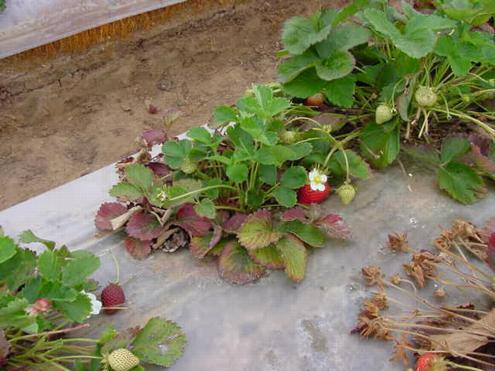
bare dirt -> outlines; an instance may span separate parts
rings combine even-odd
[[[134,140],[145,128],[161,126],[167,111],[179,109],[183,114],[171,130],[172,135],[185,131],[189,127],[206,123],[216,105],[233,103],[251,84],[270,81],[275,78],[277,60],[273,53],[280,48],[279,42],[281,25],[290,16],[312,12],[322,5],[338,5],[339,1],[293,0],[262,1],[253,0],[196,15],[178,26],[160,25],[161,29],[142,31],[125,40],[97,46],[83,52],[71,55],[58,55],[47,60],[0,60],[0,210],[8,207],[116,161],[135,150]],[[160,110],[157,114],[149,114],[145,104],[148,100]]]

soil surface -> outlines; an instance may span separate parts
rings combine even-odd
[[[180,110],[182,114],[169,133],[175,135],[190,127],[207,122],[215,105],[233,103],[251,84],[270,81],[275,78],[277,60],[273,53],[280,48],[279,44],[281,25],[290,16],[309,13],[321,6],[336,6],[345,1],[287,0],[266,1],[251,0],[197,14],[177,26],[163,24],[151,30],[138,32],[128,39],[97,46],[83,52],[71,55],[62,55],[42,60],[0,60],[0,182],[0,209],[3,209],[116,161],[136,150],[134,140],[145,128],[161,126],[170,110]],[[150,102],[159,109],[158,113],[150,114],[147,107]]]

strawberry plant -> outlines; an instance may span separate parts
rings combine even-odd
[[[114,370],[124,369],[114,365],[126,365],[125,360],[113,352],[119,348],[133,353],[133,370],[145,370],[139,363],[149,363],[168,367],[181,356],[186,341],[183,332],[175,323],[157,318],[151,319],[143,329],[136,328],[118,333],[111,327],[106,330],[99,339],[82,338],[70,336],[83,329],[89,327],[88,320],[92,315],[99,315],[102,305],[91,292],[97,288],[97,283],[89,278],[100,266],[100,259],[88,251],[70,251],[65,245],[57,248],[54,242],[39,238],[30,231],[21,233],[18,243],[8,236],[0,236],[0,322],[0,367],[8,369],[54,369],[67,370],[69,366],[79,370],[108,370],[108,365]],[[25,245],[35,243],[44,245],[44,251],[37,253],[28,249]],[[127,365],[130,365],[131,357],[127,357]]]
[[[143,258],[159,248],[170,252],[188,245],[194,257],[202,259],[209,255],[218,257],[220,275],[232,283],[244,283],[253,281],[266,274],[267,269],[285,269],[289,277],[296,281],[303,280],[308,247],[322,247],[327,237],[346,238],[349,230],[338,215],[319,215],[312,203],[322,202],[330,193],[325,169],[330,173],[332,181],[349,183],[352,177],[367,178],[369,168],[355,152],[343,149],[344,144],[331,136],[329,125],[319,123],[312,108],[292,102],[270,86],[255,86],[247,94],[239,99],[234,107],[222,106],[215,110],[216,130],[209,130],[203,127],[192,128],[187,133],[187,138],[167,140],[164,134],[157,131],[144,133],[141,141],[142,150],[135,158],[118,163],[122,180],[109,191],[119,201],[102,205],[96,216],[96,227],[101,230],[114,230],[124,227],[128,237],[124,243],[128,251],[137,258]],[[149,153],[150,146],[163,141],[162,153],[153,159]],[[298,122],[305,118],[311,127],[306,128]]]
[[[421,13],[403,1],[400,9],[387,5],[388,1],[357,0],[345,8],[320,10],[310,17],[293,17],[285,23],[282,35],[283,50],[278,54],[284,58],[278,69],[282,90],[296,101],[304,99],[316,109],[331,115],[342,124],[331,133],[341,143],[360,148],[361,154],[375,167],[381,169],[387,167],[397,159],[403,143],[415,144],[420,140],[434,145],[441,142],[446,133],[477,133],[493,143],[495,139],[493,100],[495,93],[495,44],[492,23],[494,12],[494,1],[474,0],[441,0],[430,2],[416,2],[417,9],[431,8],[428,13]],[[464,203],[474,202],[484,187],[483,175],[487,175],[486,167],[477,161],[470,163],[448,163],[440,169],[439,186],[455,199]],[[315,96],[324,97],[327,104],[316,103]]]

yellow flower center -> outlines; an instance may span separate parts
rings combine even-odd
[[[314,178],[314,182],[317,183],[321,183],[321,177],[320,175],[316,175]]]

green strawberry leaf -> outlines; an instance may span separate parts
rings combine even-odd
[[[450,138],[445,140],[442,144],[441,151],[441,163],[446,164],[468,153],[471,149],[471,145],[468,139],[462,138]]]
[[[284,263],[286,273],[290,279],[296,282],[300,282],[304,278],[307,261],[307,251],[302,242],[296,238],[289,235],[284,237],[277,242],[276,247],[280,254]]]
[[[290,208],[296,205],[297,201],[297,195],[295,191],[291,189],[281,186],[279,186],[275,188],[273,192],[272,191],[273,196],[280,205],[287,208]]]
[[[129,183],[125,182],[121,182],[116,184],[111,188],[109,192],[110,196],[121,199],[125,201],[134,201],[140,198],[144,195],[142,191],[137,187]]]
[[[76,286],[81,284],[92,274],[99,268],[100,264],[100,259],[90,252],[88,251],[80,250],[72,253],[71,259],[69,261],[65,266],[62,272],[62,282],[66,285],[70,287]]]
[[[259,85],[255,85],[252,90],[254,95],[245,96],[239,99],[236,104],[239,109],[247,113],[256,115],[262,118],[268,119],[273,117],[284,111],[290,107],[290,101],[285,98],[273,96],[273,91],[269,86]]]
[[[30,230],[24,230],[19,236],[19,241],[22,243],[40,243],[46,246],[47,248],[51,250],[55,248],[55,242],[49,240],[43,239],[37,236]]]
[[[294,56],[288,59],[279,65],[278,70],[278,75],[279,79],[282,83],[286,83],[291,81],[303,72],[309,68],[314,67],[319,59],[312,51],[308,51],[302,54]]]
[[[128,182],[141,190],[145,192],[151,189],[153,177],[153,171],[141,164],[132,164],[125,167],[125,171]]]
[[[279,228],[281,232],[287,233],[291,233],[309,245],[315,247],[322,247],[326,240],[324,233],[318,228],[312,225],[303,223],[299,220],[293,220],[282,223]]]
[[[358,45],[367,43],[371,35],[370,30],[352,23],[345,23],[334,28],[326,39],[316,45],[316,49],[320,57],[325,59],[330,57],[334,51],[340,50],[342,51],[346,51]]]
[[[494,16],[495,12],[495,3],[491,0],[443,0],[440,4],[442,11],[448,16],[453,19],[468,23],[474,26],[478,26],[488,22],[490,18]]]
[[[439,169],[438,178],[439,187],[444,190],[454,199],[464,204],[469,204],[475,202],[479,196],[486,191],[483,180],[476,172],[467,165],[453,161]]]
[[[211,144],[212,142],[212,137],[209,131],[203,127],[193,127],[187,131],[187,136],[192,140],[205,144]]]
[[[384,12],[376,9],[368,8],[363,11],[364,16],[376,31],[390,39],[396,47],[412,58],[421,58],[433,51],[437,38],[435,31],[454,27],[456,25],[452,21],[441,17],[432,15],[428,16],[418,13],[414,14],[412,18],[407,21],[403,32],[400,31],[388,18]]]
[[[77,299],[79,292],[71,288],[62,285],[61,283],[57,282],[43,281],[39,287],[37,293],[38,297],[42,297],[53,301],[62,302],[72,302]],[[26,293],[27,295],[32,294],[35,287],[31,287]]]
[[[479,59],[479,51],[477,47],[469,43],[465,43],[454,37],[445,35],[439,38],[435,47],[435,54],[446,57],[453,71],[456,76],[464,76],[468,74],[472,66],[471,62]]]
[[[386,167],[392,163],[398,156],[400,148],[400,134],[399,125],[394,121],[379,125],[375,123],[367,125],[362,132],[360,137],[361,141],[360,145],[363,156],[369,160],[376,167],[381,169]]]
[[[17,247],[15,243],[11,238],[5,236],[1,236],[3,237],[0,237],[0,264],[5,262],[10,259],[15,255],[17,251]]]
[[[249,215],[238,231],[237,236],[239,241],[242,246],[250,250],[266,247],[280,239],[281,234],[273,229],[271,213],[267,209],[263,209]]]
[[[320,78],[317,74],[315,68],[311,68],[306,70],[290,81],[284,84],[283,87],[284,92],[289,95],[301,98],[306,98],[315,94],[323,90],[328,82]]]
[[[265,183],[272,186],[276,184],[277,180],[277,170],[276,166],[272,165],[260,165],[259,167],[259,171],[258,171],[260,179]]]
[[[351,73],[355,65],[355,61],[354,57],[350,52],[346,51],[337,50],[332,52],[327,59],[321,60],[317,62],[315,66],[317,74],[321,79],[328,81],[334,80],[342,78]]]
[[[54,301],[53,304],[54,308],[55,308],[61,312],[69,319],[75,322],[80,323],[84,322],[90,314],[92,309],[91,302],[88,296],[83,293],[79,293],[74,301]]]
[[[4,296],[0,307],[0,328],[5,329],[10,327],[19,328],[30,328],[36,321],[36,316],[29,316],[26,310],[29,303],[26,299],[10,296],[8,297]]]
[[[206,217],[210,219],[214,219],[216,214],[216,212],[215,205],[213,201],[207,198],[203,198],[199,203],[194,206],[194,209],[199,216],[201,216]]]
[[[179,169],[182,165],[185,159],[188,158],[192,148],[192,143],[188,140],[181,140],[179,141],[168,141],[164,143],[162,147],[162,151],[165,157],[165,163],[173,169]]]
[[[283,27],[282,36],[282,42],[285,49],[294,55],[302,54],[305,51],[311,46],[325,39],[329,34],[332,29],[333,22],[337,14],[337,10],[331,9],[328,9],[316,12],[312,17],[303,17],[299,16],[293,17],[286,21]]]
[[[278,139],[276,132],[269,130],[268,126],[261,120],[257,117],[253,116],[242,116],[240,122],[240,127],[245,131],[251,135],[253,139],[264,144],[268,145],[272,145],[277,143]],[[234,156],[235,159],[235,153]]]
[[[272,165],[281,166],[284,162],[289,161],[296,161],[302,158],[311,153],[313,147],[309,143],[305,142],[306,143],[298,143],[290,145],[285,145],[263,146],[257,151],[255,157],[257,161],[264,165]]]
[[[26,283],[33,274],[36,267],[36,256],[34,252],[26,249],[18,249],[16,254],[14,256],[0,264],[0,284],[7,284],[7,287],[12,291],[16,291],[21,286]]]
[[[233,122],[237,121],[237,113],[232,107],[228,106],[219,106],[215,108],[214,113],[214,119],[216,123],[220,123],[221,124]]]
[[[55,281],[59,280],[60,276],[61,267],[62,267],[61,261],[58,255],[54,252],[50,250],[46,250],[39,256],[38,261],[38,266],[39,274],[44,278],[49,281]]]
[[[156,317],[149,320],[142,330],[140,330],[132,343],[132,352],[143,362],[165,367],[171,367],[182,355],[187,341],[186,336],[180,326],[173,322]]]
[[[220,276],[227,281],[234,284],[244,284],[255,281],[262,277],[266,274],[266,269],[261,265],[255,263],[250,257],[245,249],[236,241],[233,240],[228,242],[222,251],[219,259],[218,268]]]
[[[322,90],[325,95],[330,102],[335,105],[341,107],[346,108],[350,108],[353,106],[356,81],[355,77],[351,75],[344,76],[345,77],[328,82]]]
[[[357,154],[351,150],[345,150],[345,152],[341,150],[333,155],[330,160],[328,164],[331,174],[342,178],[346,177],[347,173],[347,165],[349,168],[349,175],[356,178],[363,179],[367,179],[369,176],[369,167],[367,163]]]
[[[268,269],[282,269],[285,267],[284,262],[279,252],[275,246],[271,245],[266,247],[254,250],[249,250],[247,251],[252,260],[256,263]]]
[[[247,180],[248,178],[249,169],[248,169],[247,165],[243,164],[234,164],[226,167],[226,173],[228,177],[232,182],[237,183],[241,183]]]
[[[297,189],[303,186],[308,182],[308,176],[304,167],[300,166],[292,166],[285,171],[282,176],[280,182],[281,186],[291,189]]]

